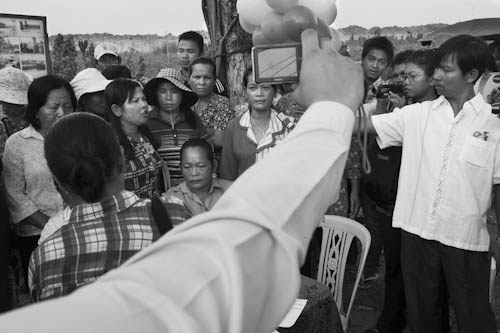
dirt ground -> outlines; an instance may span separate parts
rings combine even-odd
[[[369,288],[362,288],[358,290],[351,314],[351,320],[350,333],[361,333],[374,326],[382,310],[384,295],[384,284],[383,276],[384,268],[383,259],[381,259],[380,269],[381,277],[375,282],[371,284]],[[497,324],[497,332],[500,332],[500,274],[498,274],[495,280],[494,303],[493,308]],[[496,237],[497,226],[495,220],[495,218],[490,215],[488,221],[488,230],[492,238]],[[451,332],[456,332],[456,328],[452,326]],[[407,327],[404,332],[409,333],[409,329]],[[349,284],[346,280],[347,287],[349,289]]]

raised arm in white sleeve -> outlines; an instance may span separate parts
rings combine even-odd
[[[7,331],[30,332],[149,332],[272,332],[285,314],[296,297],[299,286],[299,264],[304,258],[309,239],[321,216],[337,194],[347,155],[354,121],[353,103],[318,102],[309,108],[293,132],[263,160],[245,172],[230,188],[211,211],[195,217],[171,231],[154,244],[96,282],[59,300],[43,302],[0,317],[0,327]],[[317,39],[316,32],[309,32],[309,37]]]

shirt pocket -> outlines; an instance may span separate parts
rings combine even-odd
[[[459,159],[469,165],[476,167],[483,168],[487,168],[490,161],[492,157],[492,153],[494,148],[494,143],[475,137],[467,136],[461,151]]]

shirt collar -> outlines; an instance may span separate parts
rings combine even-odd
[[[149,118],[152,118],[164,123],[167,122],[165,123],[171,124],[170,121],[162,119],[160,116],[160,114],[161,110],[160,110],[159,106],[155,106],[153,110],[151,110],[149,114]],[[180,123],[185,121],[185,117],[183,113],[181,112],[179,112],[179,119],[176,124]]]
[[[275,109],[271,109],[270,121],[270,125],[272,125],[268,128],[273,132],[278,132],[282,130],[283,129],[283,125],[281,121],[278,117],[278,113]],[[239,123],[241,127],[250,128],[251,126],[250,115],[250,111],[246,111],[241,117]]]
[[[191,191],[187,185],[186,181],[182,181],[179,185],[179,188],[182,193],[187,195],[191,197],[193,197],[195,194]],[[213,193],[215,187],[216,188],[224,189],[217,179],[216,178],[212,178],[211,184],[208,193],[209,195]]]
[[[479,93],[469,100],[465,102],[462,109],[470,108],[475,111],[476,114],[480,113],[486,103],[484,99],[480,93]],[[431,103],[433,103],[431,109],[432,110],[433,110],[440,107],[443,103],[447,103],[449,106],[449,101],[443,96],[441,95],[436,99]]]
[[[107,215],[112,215],[129,208],[140,200],[134,193],[124,190],[100,202],[83,204],[78,205],[72,208],[69,223],[78,223],[102,218]]]
[[[486,103],[484,100],[483,96],[479,93],[477,93],[473,98],[469,100],[464,104],[464,109],[466,105],[470,105],[472,108],[476,113],[476,114],[480,113]]]
[[[44,139],[42,135],[31,125],[19,132],[19,135],[24,138],[26,139],[30,138],[34,138],[39,140],[44,141]]]

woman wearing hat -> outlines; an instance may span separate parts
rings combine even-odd
[[[148,118],[148,106],[141,85],[136,81],[129,79],[120,78],[113,81],[106,88],[104,94],[106,114],[106,118],[111,124],[117,135],[120,145],[123,149],[125,157],[125,167],[124,171],[125,189],[132,192],[142,198],[151,198],[160,193],[159,186],[160,172],[164,162],[156,150],[160,146],[154,139],[150,131],[146,125]]]
[[[27,103],[27,92],[31,81],[28,75],[19,69],[12,67],[8,67],[0,70],[0,117],[1,121],[0,126],[0,158],[2,157],[5,141],[9,136],[18,131],[25,128],[28,125],[24,117],[25,106]]]
[[[8,67],[0,70],[0,112],[1,116],[0,129],[0,159],[2,158],[4,150],[5,142],[9,136],[17,131],[26,127],[26,122],[24,119],[24,112],[27,101],[27,93],[30,82],[30,78],[22,71],[13,67]],[[11,249],[11,232],[8,211],[5,196],[0,192],[0,313],[10,310],[15,306],[15,292],[9,282],[9,275],[12,274],[9,266]],[[0,161],[0,174],[2,171],[3,167]]]
[[[158,152],[167,165],[172,186],[178,185],[182,180],[182,176],[180,168],[180,150],[183,144],[188,140],[195,137],[206,138],[208,135],[207,131],[200,118],[190,109],[197,102],[197,96],[184,84],[184,80],[181,74],[178,70],[171,68],[161,69],[157,76],[146,84],[144,88],[144,93],[149,104],[155,107],[150,113],[147,125],[156,140],[161,143]]]
[[[3,173],[5,193],[12,222],[18,237],[18,244],[25,281],[27,283],[27,275],[28,263],[31,253],[36,246],[41,231],[48,219],[63,209],[63,201],[54,184],[53,178],[48,168],[43,149],[44,139],[52,125],[65,114],[73,112],[76,107],[76,99],[71,86],[67,81],[55,76],[49,75],[35,79],[28,89],[28,104],[26,110],[26,118],[30,126],[10,136],[6,141],[3,159]]]

